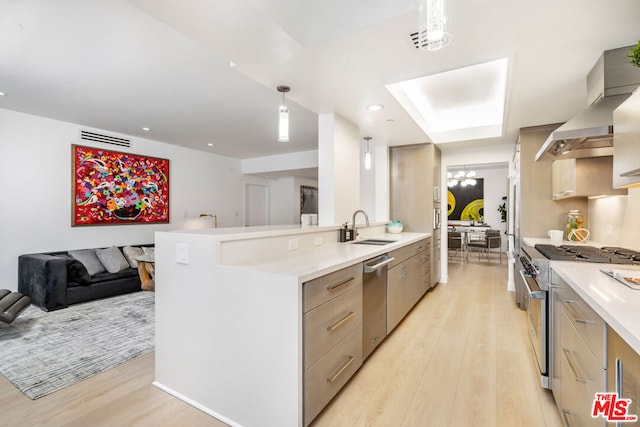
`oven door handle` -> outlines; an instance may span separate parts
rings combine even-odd
[[[536,281],[532,278],[525,275],[525,271],[520,269],[519,273],[523,280],[528,294],[530,298],[537,299],[546,299],[545,291],[541,290],[538,285]]]

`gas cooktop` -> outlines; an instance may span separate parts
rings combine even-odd
[[[536,244],[535,249],[548,259],[553,260],[579,261],[596,263],[623,264],[640,265],[640,252],[618,247],[604,247],[600,248],[591,246],[581,245],[565,245],[557,246],[545,244]]]

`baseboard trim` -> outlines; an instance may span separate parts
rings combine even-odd
[[[183,401],[209,415],[233,427],[243,427],[243,425],[236,422],[214,411],[195,401],[156,381],[152,381],[152,385],[170,394],[178,399]]]

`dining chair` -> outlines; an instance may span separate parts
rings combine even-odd
[[[448,251],[454,251],[454,257],[460,251],[460,259],[463,263],[467,255],[466,248],[466,244],[463,233],[456,231],[448,231]]]
[[[485,231],[481,239],[468,242],[468,245],[470,249],[474,248],[478,249],[478,261],[483,253],[486,254],[487,260],[489,262],[489,254],[491,253],[491,249],[498,249],[500,263],[502,263],[501,238],[500,230],[490,230]]]

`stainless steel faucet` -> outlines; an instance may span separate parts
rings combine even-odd
[[[365,222],[367,227],[369,226],[369,222],[368,215],[364,211],[359,209],[354,212],[352,219],[352,240],[356,239],[358,234],[357,231],[355,220],[358,213],[362,213],[363,214],[365,218]]]

